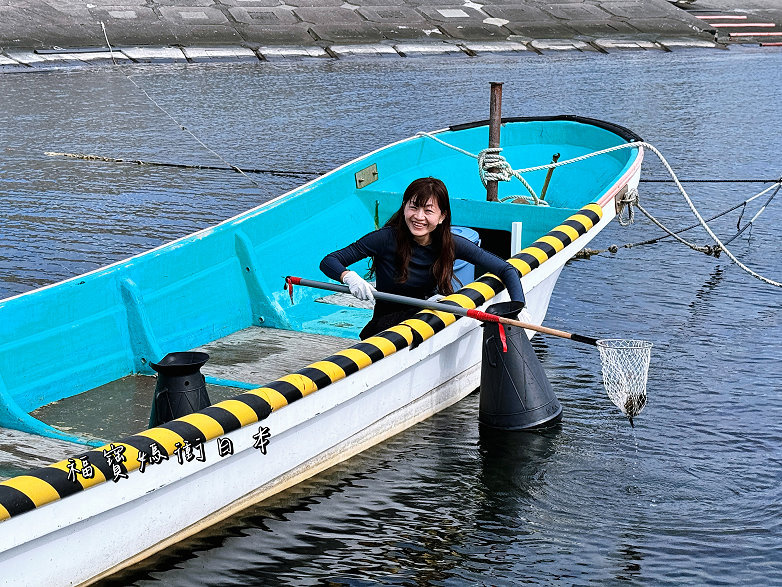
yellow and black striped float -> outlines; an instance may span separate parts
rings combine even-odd
[[[102,451],[122,446],[126,460],[121,464],[122,472],[126,474],[139,468],[139,451],[148,452],[154,445],[161,455],[171,458],[178,442],[180,446],[186,441],[192,445],[203,443],[264,419],[272,412],[354,373],[400,350],[429,338],[457,319],[454,314],[428,310],[423,310],[411,318],[355,345],[259,388],[251,390],[197,412],[99,448],[81,453],[72,460],[79,469],[88,463],[94,467],[94,476],[89,480],[77,475],[73,481],[69,476],[67,459],[0,483],[0,521],[25,512],[116,478]],[[599,204],[590,204],[509,260],[523,277],[595,226],[603,216]],[[441,301],[470,309],[480,306],[503,290],[504,284],[494,275],[486,274]]]

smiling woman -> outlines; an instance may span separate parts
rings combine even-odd
[[[501,278],[513,300],[525,302],[517,270],[506,261],[486,251],[467,239],[451,233],[451,209],[447,188],[441,180],[431,177],[415,179],[405,190],[400,207],[381,229],[368,234],[352,244],[326,256],[321,263],[320,268],[328,277],[345,283],[357,299],[368,300],[373,298],[374,287],[356,272],[347,267],[365,258],[373,258],[369,276],[376,276],[377,289],[383,292],[423,299],[436,294],[447,295],[453,293],[454,261],[460,259],[484,268]],[[416,308],[378,299],[375,305],[373,317],[359,334],[363,340],[415,314]]]
[[[426,246],[432,243],[431,233],[439,227],[448,216],[441,208],[438,202],[439,198],[448,197],[442,195],[445,186],[438,180],[434,180],[430,178],[424,178],[415,181],[424,183],[431,179],[432,190],[439,189],[438,197],[432,196],[425,200],[422,191],[417,191],[413,197],[405,203],[403,210],[404,220],[413,238],[419,245]]]

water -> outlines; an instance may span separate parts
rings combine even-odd
[[[742,273],[723,257],[715,259],[666,242],[570,263],[562,275],[545,324],[585,335],[653,340],[648,404],[632,429],[602,391],[597,350],[559,339],[536,337],[534,345],[564,408],[564,424],[550,433],[479,437],[476,395],[394,438],[107,581],[119,585],[371,584],[430,585],[487,584],[782,584],[781,349],[781,292]],[[488,81],[504,81],[504,115],[580,114],[624,124],[660,148],[683,178],[769,178],[781,175],[778,153],[782,150],[782,52],[735,48],[728,51],[460,59],[408,59],[217,66],[153,66],[125,70],[169,112],[233,165],[322,172],[375,148],[418,132],[488,117]],[[256,175],[258,187],[239,175],[217,171],[189,171],[47,157],[45,151],[89,153],[118,158],[222,164],[160,112],[118,70],[105,69],[0,77],[0,211],[0,297],[12,295],[112,262],[229,217],[297,185],[302,179]],[[735,240],[730,248],[755,271],[782,280],[779,243],[782,203],[775,201],[750,234]],[[690,211],[671,185],[641,184],[642,205],[677,228],[692,223]],[[692,197],[706,216],[722,210],[763,189],[756,184],[689,184]],[[639,241],[658,233],[641,218],[630,230],[611,225],[593,246]],[[647,154],[644,178],[664,178],[661,167]],[[714,224],[722,236],[735,230],[736,214]],[[688,237],[704,244],[707,236],[698,229]]]

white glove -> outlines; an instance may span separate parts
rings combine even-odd
[[[519,312],[518,319],[520,321],[529,324],[534,324],[533,319],[530,313],[526,307]]]
[[[354,271],[347,271],[341,280],[349,287],[351,294],[359,300],[368,301],[373,299],[374,297],[373,293],[376,291],[374,287],[362,278]]]

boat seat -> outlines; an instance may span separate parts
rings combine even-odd
[[[201,370],[206,379],[208,395],[212,404],[231,398],[250,389],[259,387],[355,344],[355,339],[308,332],[300,332],[255,326],[247,328],[192,350],[209,353],[210,358]],[[156,377],[147,375],[130,375],[85,392],[39,407],[31,415],[52,426],[89,439],[97,439],[104,442],[115,441],[148,428],[151,405],[156,385]],[[51,439],[43,439],[42,443],[59,442]],[[5,461],[0,459],[0,476]]]
[[[326,296],[314,300],[319,303],[330,304],[347,307],[370,309],[374,309],[374,300],[365,301],[357,299],[353,295],[345,293],[337,293]]]

